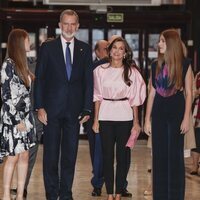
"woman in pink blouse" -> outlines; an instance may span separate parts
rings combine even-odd
[[[110,62],[99,66],[94,70],[94,91],[95,113],[93,128],[94,132],[100,132],[102,143],[104,169],[104,175],[107,193],[108,195],[108,200],[114,200],[113,192],[114,184],[114,148],[116,143],[116,156],[117,168],[116,166],[115,200],[120,200],[122,191],[126,177],[127,162],[126,161],[129,149],[125,147],[131,132],[131,129],[136,129],[137,132],[140,128],[137,115],[137,106],[143,104],[146,96],[146,86],[142,77],[132,60],[132,51],[124,38],[118,37],[112,42],[108,48],[109,54]]]

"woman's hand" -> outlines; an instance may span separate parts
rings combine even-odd
[[[17,123],[17,130],[21,132],[28,130],[27,129],[25,124],[22,120],[18,125]]]
[[[195,76],[195,80],[194,78],[195,84],[197,80],[199,75],[200,75],[200,70]]]
[[[151,124],[150,120],[145,120],[144,128],[144,132],[149,136],[151,135]]]
[[[95,133],[99,133],[99,121],[98,120],[94,120],[94,122],[92,128]]]
[[[184,134],[188,132],[190,127],[190,122],[189,117],[186,118],[185,116],[181,124],[180,128],[181,134]]]
[[[142,132],[141,131],[141,128],[139,123],[138,122],[134,122],[131,132],[134,130],[138,133]]]

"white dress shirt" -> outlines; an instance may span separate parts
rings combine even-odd
[[[61,40],[63,52],[65,60],[66,63],[66,49],[67,45],[66,42],[70,42],[69,49],[70,47],[71,58],[71,62],[73,65],[73,61],[74,47],[74,38],[70,41],[66,41],[62,35],[61,36]]]

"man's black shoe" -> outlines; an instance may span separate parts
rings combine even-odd
[[[10,192],[12,195],[16,195],[17,193],[17,188],[15,189],[11,189]],[[23,196],[26,200],[27,194],[27,190],[25,188],[24,190]]]
[[[124,189],[121,194],[122,197],[132,197],[132,193],[128,192],[128,190],[126,189]]]
[[[92,192],[92,196],[101,196],[101,188],[94,188]]]

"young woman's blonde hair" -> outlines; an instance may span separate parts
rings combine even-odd
[[[27,87],[30,86],[30,82],[28,77],[29,75],[32,80],[34,79],[34,76],[30,71],[28,67],[27,60],[26,52],[25,47],[25,39],[30,37],[29,36],[28,34],[25,30],[21,29],[13,29],[10,33],[8,37],[7,52],[7,56],[13,60],[15,64],[15,70],[17,74],[21,79]]]
[[[169,75],[169,85],[174,85],[176,89],[181,89],[181,88],[183,85],[182,75],[183,67],[184,51],[183,48],[182,41],[178,32],[174,29],[167,29],[160,34],[160,37],[163,36],[165,40],[166,44],[166,50],[164,54],[161,54],[158,47],[158,64],[156,72],[157,75],[159,73],[164,62],[166,65],[167,63]]]

